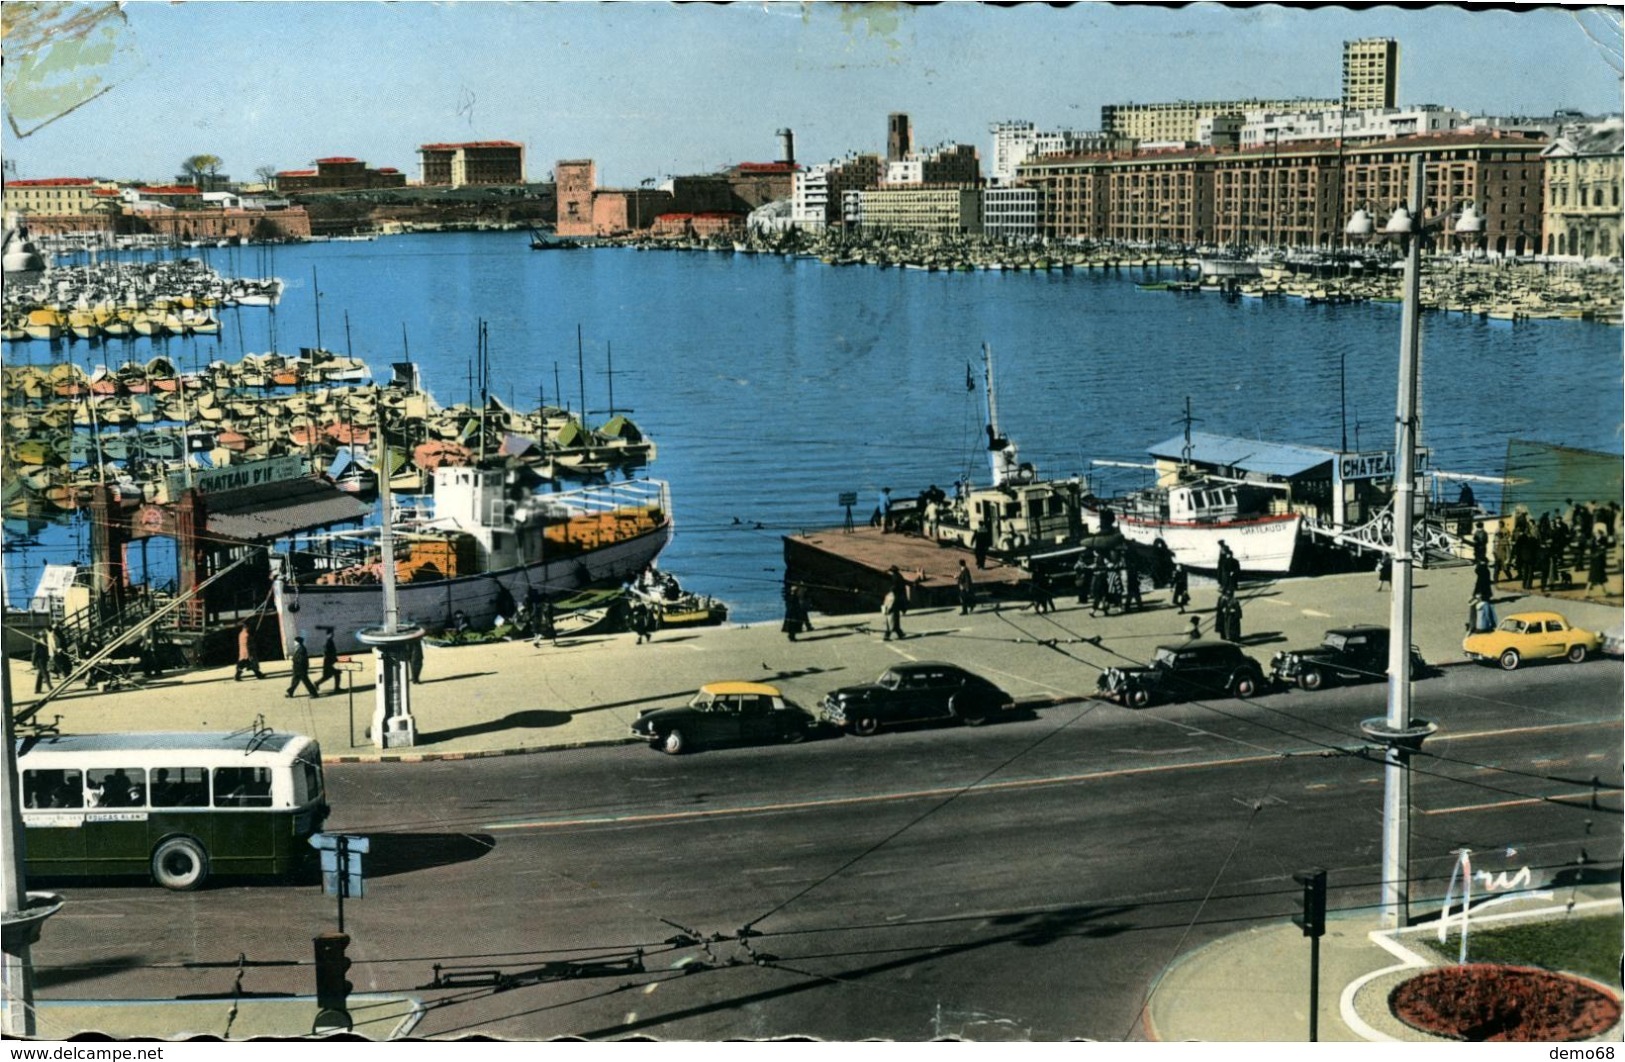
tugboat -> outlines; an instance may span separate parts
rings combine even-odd
[[[986,427],[992,486],[976,489],[967,482],[959,485],[954,499],[940,499],[938,519],[924,518],[926,536],[974,550],[979,543],[989,552],[1018,562],[1046,554],[1084,548],[1107,548],[1121,541],[1110,529],[1089,528],[1084,522],[1086,489],[1081,479],[1041,480],[1033,463],[1020,461],[1016,444],[999,430],[991,349],[984,343],[983,354],[988,423]]]

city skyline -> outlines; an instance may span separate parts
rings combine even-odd
[[[5,151],[17,177],[172,178],[191,154],[216,154],[234,180],[252,180],[256,169],[301,169],[318,157],[350,156],[418,178],[417,146],[434,141],[515,140],[526,145],[528,179],[544,180],[557,158],[595,157],[602,185],[618,186],[778,157],[777,128],[794,129],[798,162],[817,163],[855,151],[884,153],[887,113],[910,113],[917,147],[958,141],[977,145],[987,169],[992,122],[1022,118],[1045,128],[1099,129],[1102,104],[1252,97],[1337,97],[1343,40],[1390,36],[1400,41],[1399,104],[1440,103],[1481,113],[1541,116],[1562,108],[1607,114],[1620,110],[1617,21],[1599,9],[1484,10],[1465,5],[1422,10],[1200,6],[1171,10],[1084,3],[1072,8],[791,4],[698,6],[645,3],[402,4],[265,2],[180,5],[134,2],[102,25],[101,54],[56,77],[106,92],[69,111],[71,96],[41,105],[18,80],[20,63],[7,63]]]

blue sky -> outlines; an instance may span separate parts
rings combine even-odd
[[[1490,113],[1548,114],[1561,106],[1608,113],[1621,109],[1617,27],[1593,10],[1548,7],[1516,12],[1435,5],[1421,10],[1196,6],[1174,9],[1089,3],[1058,10],[1037,4],[1002,10],[968,2],[913,9],[883,4],[445,3],[251,2],[163,3],[129,2],[111,62],[90,73],[112,90],[22,139],[6,124],[3,147],[18,176],[172,177],[189,154],[212,153],[240,180],[265,165],[288,170],[327,155],[349,155],[417,177],[417,145],[442,140],[511,139],[526,144],[529,177],[542,180],[556,158],[595,157],[605,185],[636,185],[640,180],[777,157],[776,128],[794,128],[799,161],[820,162],[853,150],[882,151],[888,111],[911,113],[917,143],[972,142],[988,156],[990,122],[1021,117],[1045,127],[1098,128],[1102,103],[1248,96],[1337,96],[1343,39],[1394,36],[1401,42],[1400,103],[1434,102]],[[8,78],[16,67],[8,38]]]

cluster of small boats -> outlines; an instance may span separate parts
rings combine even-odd
[[[460,404],[442,408],[416,386],[376,385],[362,360],[307,347],[299,356],[249,355],[234,364],[216,360],[199,372],[180,373],[166,356],[88,372],[74,363],[7,365],[0,376],[0,404],[6,429],[0,462],[6,481],[5,512],[8,517],[38,519],[86,505],[92,487],[106,483],[130,498],[161,499],[166,481],[184,466],[215,467],[293,454],[306,458],[317,471],[330,469],[343,453],[343,487],[363,492],[377,487],[375,447],[381,432],[390,443],[389,472],[395,490],[425,491],[438,467],[497,464],[525,468],[537,479],[602,476],[612,469],[645,465],[655,457],[655,446],[629,418],[619,415],[600,427],[588,426],[576,413],[548,406],[529,412],[512,410],[493,397],[480,407]]]
[[[8,282],[0,324],[0,337],[8,342],[125,339],[129,338],[219,334],[221,324],[214,310],[226,306],[272,306],[281,298],[282,282],[277,279],[227,279],[195,259],[136,263],[116,262],[52,270],[32,282]]]

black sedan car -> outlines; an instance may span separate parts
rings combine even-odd
[[[786,702],[779,689],[762,683],[731,681],[705,684],[687,706],[644,710],[631,726],[633,734],[661,751],[674,755],[702,746],[802,741],[816,729],[816,720],[806,711]]]
[[[1387,679],[1391,633],[1387,627],[1375,625],[1357,625],[1327,630],[1321,645],[1309,648],[1283,650],[1275,654],[1272,663],[1273,678],[1279,684],[1295,684],[1306,690],[1316,690],[1331,682],[1360,682]],[[1411,661],[1412,676],[1418,677],[1425,673],[1427,667],[1413,647]]]
[[[913,662],[890,667],[872,683],[836,689],[825,696],[820,706],[824,721],[862,736],[871,736],[885,726],[917,721],[954,719],[974,727],[1014,708],[1013,699],[996,685],[956,665],[937,662]]]
[[[1149,667],[1108,667],[1097,680],[1097,695],[1136,708],[1167,701],[1178,701],[1217,695],[1251,697],[1264,687],[1264,677],[1260,665],[1233,643],[1221,641],[1193,641],[1186,644],[1158,646]]]

